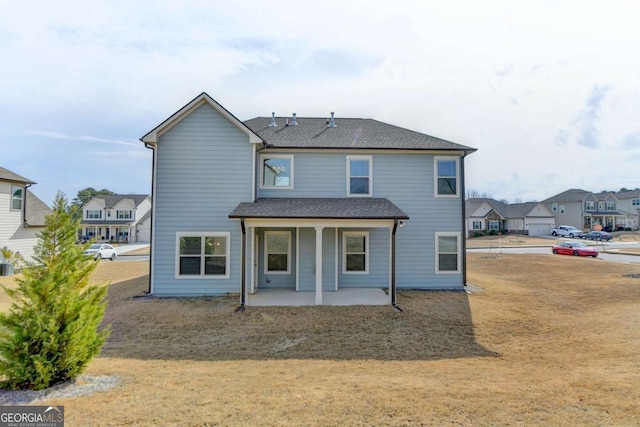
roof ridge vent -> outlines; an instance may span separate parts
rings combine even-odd
[[[328,121],[328,127],[332,127],[332,128],[337,126],[335,122],[334,116],[334,112],[330,112],[331,116],[329,120]]]
[[[290,125],[292,126],[296,126],[298,125],[296,117],[296,113],[293,113],[292,115],[292,119]]]
[[[275,118],[275,112],[272,112],[272,120],[270,124],[269,123],[269,127],[277,127],[276,119]]]

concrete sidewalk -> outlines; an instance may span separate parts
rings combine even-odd
[[[135,250],[144,248],[149,247],[149,243],[142,242],[140,243],[124,244],[116,246],[115,247],[117,255],[119,256]]]

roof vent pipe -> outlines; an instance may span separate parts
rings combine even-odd
[[[336,127],[335,121],[334,118],[334,112],[331,112],[331,118],[330,118],[328,123],[328,127]]]
[[[269,127],[277,127],[277,124],[275,118],[275,112],[272,112],[272,120],[270,124],[269,123]]]
[[[293,113],[292,116],[291,126],[296,126],[298,125],[296,117],[296,113]]]

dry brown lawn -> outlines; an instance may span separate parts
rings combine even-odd
[[[50,400],[45,403],[65,405],[67,426],[175,425],[180,426],[251,425],[369,426],[376,425],[640,425],[640,277],[640,266],[553,255],[501,255],[469,254],[469,281],[479,288],[472,294],[448,292],[400,292],[397,303],[405,310],[398,314],[389,307],[313,307],[299,308],[249,307],[243,315],[234,313],[238,298],[168,299],[136,299],[147,287],[147,262],[102,262],[96,274],[129,276],[111,286],[106,320],[114,330],[101,356],[93,360],[88,375],[119,375],[124,383],[115,390],[78,398]]]
[[[468,248],[477,248],[496,247],[500,246],[505,247],[540,246],[551,246],[558,242],[554,239],[539,237],[534,237],[515,235],[505,235],[503,236],[486,236],[474,238],[469,238],[466,240]]]

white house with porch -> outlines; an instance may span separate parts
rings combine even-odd
[[[150,242],[151,200],[150,195],[97,195],[83,206],[81,224],[83,237],[93,240],[123,243]]]

